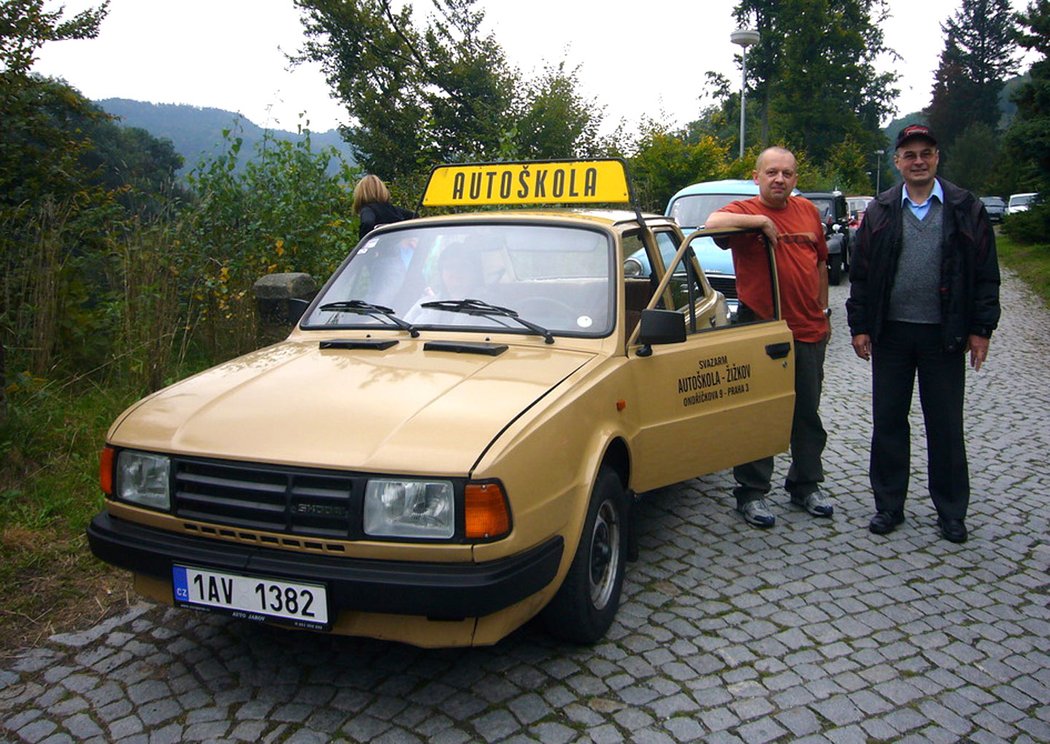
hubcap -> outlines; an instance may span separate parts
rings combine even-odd
[[[595,608],[601,610],[606,606],[613,592],[616,577],[619,568],[620,554],[621,525],[617,518],[616,511],[611,502],[605,500],[601,505],[596,516],[590,544],[590,592],[591,600]]]

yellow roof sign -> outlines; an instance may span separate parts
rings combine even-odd
[[[570,203],[630,203],[630,192],[625,162],[617,159],[572,161],[540,161],[509,163],[463,164],[437,166],[432,170],[422,201],[423,206],[465,206]]]

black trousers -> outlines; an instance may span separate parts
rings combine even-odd
[[[795,401],[790,441],[791,463],[785,481],[785,488],[790,495],[800,498],[816,491],[824,480],[822,457],[827,438],[819,413],[824,375],[823,370],[828,340],[811,343],[794,341],[795,363]],[[734,467],[734,476],[737,482],[734,492],[738,505],[763,497],[771,490],[771,481],[774,468],[774,457],[769,457]]]
[[[910,428],[908,419],[916,375],[919,382],[919,395],[925,423],[930,494],[940,517],[946,519],[965,519],[969,501],[969,480],[963,428],[963,410],[965,383],[965,352],[943,352],[940,325],[894,322],[888,322],[872,352],[873,390],[873,431],[869,472],[877,511],[894,512],[903,510],[908,490],[910,471]]]

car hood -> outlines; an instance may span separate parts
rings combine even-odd
[[[591,353],[531,345],[509,346],[499,355],[479,353],[492,347],[477,347],[474,351],[426,350],[421,339],[400,343],[388,349],[319,348],[318,342],[288,341],[236,359],[157,392],[129,409],[110,430],[109,441],[114,445],[200,456],[377,472],[466,474],[487,446],[514,419],[595,355]]]

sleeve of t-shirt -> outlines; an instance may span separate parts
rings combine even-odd
[[[763,248],[764,244],[761,234],[750,233],[742,235],[728,236],[715,241],[721,248],[730,248],[736,250],[747,250],[759,248]],[[755,215],[760,213],[748,207],[751,200],[745,199],[732,202],[715,211],[743,215]]]

